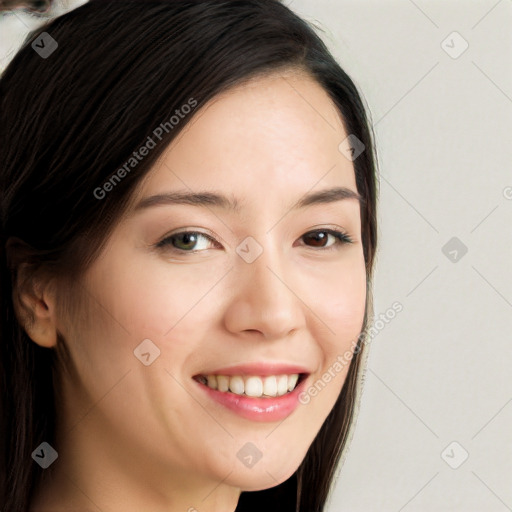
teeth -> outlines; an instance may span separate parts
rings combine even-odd
[[[286,375],[282,375],[277,378],[277,392],[278,396],[284,395],[288,390],[288,378]]]
[[[297,374],[293,374],[288,377],[288,386],[287,390],[291,392],[295,387],[297,383],[299,375]]]
[[[263,393],[263,384],[262,380],[258,377],[248,377],[244,384],[244,390],[246,395],[253,397],[260,397]]]
[[[227,392],[229,389],[229,379],[227,376],[223,376],[219,375],[218,377],[217,375],[217,389],[222,392]]]
[[[229,384],[229,388],[231,392],[241,395],[244,394],[244,379],[240,376],[234,376],[230,378]]]
[[[290,375],[276,375],[264,377],[254,376],[232,376],[214,375],[200,376],[199,380],[211,388],[224,392],[230,391],[235,394],[253,397],[270,397],[281,396],[292,391],[296,386],[299,378],[299,374],[292,374]]]
[[[264,379],[263,384],[263,392],[265,395],[274,397],[277,396],[277,380],[275,376],[269,376]]]
[[[217,379],[215,375],[209,375],[207,378],[207,386],[213,389],[217,389]]]

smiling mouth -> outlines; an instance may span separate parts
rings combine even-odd
[[[286,395],[294,390],[308,375],[307,373],[293,374],[269,375],[268,376],[246,375],[197,375],[193,377],[194,380],[212,389],[217,391],[255,398],[273,398]]]

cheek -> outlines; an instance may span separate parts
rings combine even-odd
[[[324,347],[327,352],[339,350],[350,344],[360,333],[363,324],[366,301],[366,276],[364,264],[356,261],[353,265],[348,265],[338,272],[333,272],[322,288],[322,292],[316,300],[316,309],[312,308],[318,315],[324,323],[328,334],[324,339]]]
[[[354,349],[363,326],[366,301],[366,274],[363,257],[359,260],[354,259],[351,263],[340,266],[339,271],[329,271],[329,278],[322,281],[323,285],[320,293],[310,295],[316,298],[311,308],[320,320],[315,320],[314,336],[322,355],[322,362],[316,374],[300,400],[306,409],[315,410],[319,417],[325,418],[334,405],[344,384],[353,356]],[[310,421],[309,415],[305,421]],[[315,423],[318,428],[320,424]]]
[[[199,309],[204,313],[201,303],[222,274],[214,275],[210,272],[203,272],[204,280],[198,272],[188,271],[180,266],[151,265],[146,262],[134,268],[118,268],[108,274],[98,274],[93,276],[94,282],[103,303],[112,318],[129,332],[137,336],[159,339],[167,335],[175,328],[182,329]]]

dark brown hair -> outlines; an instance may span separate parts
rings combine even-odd
[[[113,175],[146,140],[153,130],[193,97],[198,109],[221,92],[259,75],[297,68],[308,73],[322,86],[337,107],[347,133],[355,135],[367,148],[353,161],[357,188],[363,199],[361,207],[362,236],[368,287],[364,332],[371,312],[371,278],[377,238],[376,213],[377,187],[373,143],[365,109],[356,87],[309,25],[277,0],[122,0],[93,0],[32,32],[0,78],[0,192],[1,196],[0,259],[0,368],[2,437],[0,475],[2,509],[11,512],[27,512],[43,471],[31,458],[32,451],[43,441],[54,442],[55,402],[52,377],[56,363],[54,350],[43,348],[31,341],[15,314],[14,304],[24,276],[44,275],[76,282],[98,254],[146,173],[193,116],[186,116],[174,129],[164,133],[156,148],[114,187],[104,199],[98,200],[93,192]],[[297,471],[286,482],[266,490],[242,493],[236,511],[322,512],[355,414],[365,341],[360,336],[343,389]],[[31,44],[46,31],[59,45],[44,59]]]

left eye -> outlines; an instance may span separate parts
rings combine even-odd
[[[345,233],[341,231],[334,230],[328,229],[322,229],[320,230],[312,231],[307,233],[301,237],[302,239],[306,238],[313,241],[314,244],[320,244],[321,249],[328,249],[335,248],[335,246],[340,246],[347,243],[353,243],[352,239]],[[329,246],[322,245],[325,240],[326,242],[330,236],[335,239],[334,243]]]
[[[216,240],[210,236],[200,232],[192,231],[183,231],[172,235],[165,238],[156,244],[156,247],[170,249],[176,252],[190,252],[194,253],[199,252],[208,248],[208,241],[212,242],[220,246]],[[337,248],[348,243],[353,243],[352,239],[344,232],[330,229],[322,229],[309,232],[305,234],[300,238],[313,243],[312,248],[316,247],[322,250],[329,250]],[[202,239],[206,241],[206,247],[204,242],[199,248],[194,247]],[[334,243],[327,245],[329,238],[334,239]]]

